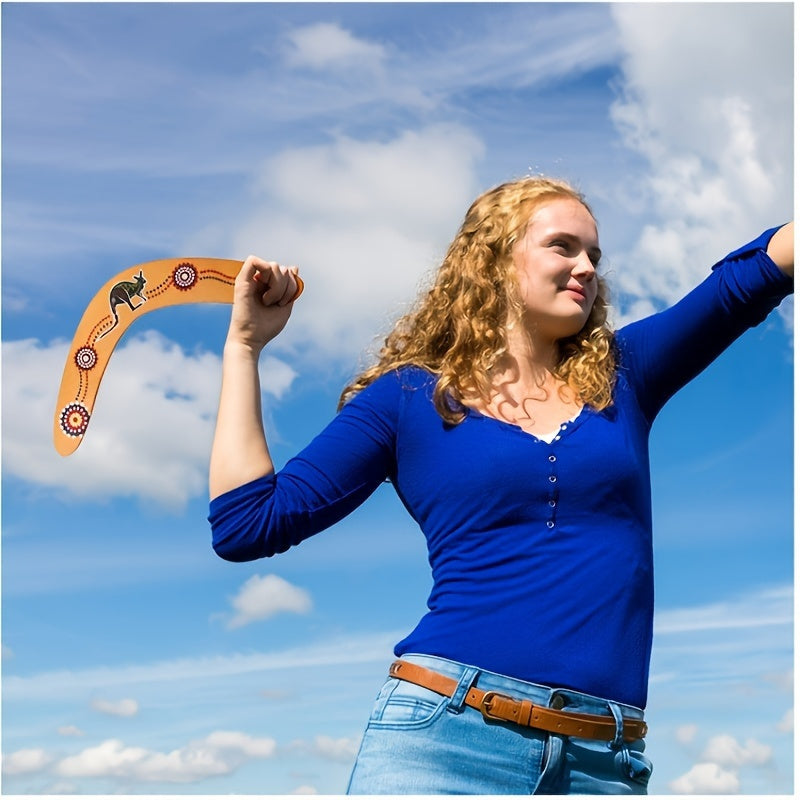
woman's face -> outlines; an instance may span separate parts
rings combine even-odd
[[[601,255],[596,224],[593,217],[584,205],[575,199],[564,197],[548,201],[533,213],[523,237],[514,244],[512,255],[526,312],[526,317],[536,334],[554,341],[574,335],[583,328],[597,296],[596,267]]]

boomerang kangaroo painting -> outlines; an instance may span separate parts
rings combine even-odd
[[[53,431],[55,448],[62,456],[71,455],[81,443],[88,428],[101,379],[116,344],[133,321],[147,312],[174,305],[197,303],[232,303],[234,281],[244,262],[230,259],[204,258],[174,258],[149,262],[135,266],[111,279],[97,293],[87,307],[76,330],[63,373],[56,409]],[[119,305],[127,305],[131,313],[119,314]],[[304,288],[299,280],[298,298]]]
[[[129,307],[132,312],[141,306],[148,299],[143,292],[144,287],[147,281],[141,269],[138,274],[131,280],[118,282],[111,289],[109,293],[109,303],[110,311],[114,319],[114,323],[112,327],[102,333],[98,338],[104,337],[119,324],[119,318],[117,310],[117,306],[124,303]],[[141,298],[141,302],[133,306],[133,297]]]

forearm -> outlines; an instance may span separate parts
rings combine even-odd
[[[794,257],[794,223],[792,222],[783,226],[774,234],[769,243],[767,249],[767,253],[779,268],[787,275],[793,277]]]
[[[278,335],[288,321],[293,303],[301,285],[295,269],[249,255],[236,278],[231,320],[223,353],[222,382],[216,431],[212,447],[209,474],[209,487],[211,499],[251,481],[274,472],[265,437],[261,415],[261,395],[258,368],[259,355],[264,346]]]
[[[223,353],[222,382],[216,429],[211,452],[209,475],[209,491],[212,499],[228,491],[274,471],[265,436],[261,413],[261,395],[258,371],[258,352],[252,348],[237,342],[227,342]]]

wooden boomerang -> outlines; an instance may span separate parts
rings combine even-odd
[[[58,396],[53,430],[55,449],[63,456],[70,455],[78,448],[88,427],[101,380],[115,346],[132,322],[146,312],[173,305],[199,303],[232,303],[234,282],[244,262],[235,260],[207,258],[157,260],[134,266],[109,280],[93,298],[84,312],[73,339],[64,370]],[[298,289],[292,301],[299,297],[305,286],[297,275]]]

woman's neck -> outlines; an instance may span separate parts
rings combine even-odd
[[[558,343],[539,340],[525,331],[521,336],[513,327],[508,333],[508,351],[498,361],[490,375],[491,388],[489,397],[465,397],[465,403],[484,414],[515,425],[535,435],[549,432],[573,417],[581,410],[582,402],[565,381],[554,374],[558,361]]]
[[[522,325],[518,324],[508,327],[507,332],[507,354],[498,366],[501,371],[509,371],[515,373],[522,384],[540,384],[544,376],[552,374],[558,363],[559,353],[558,342],[540,337]]]

